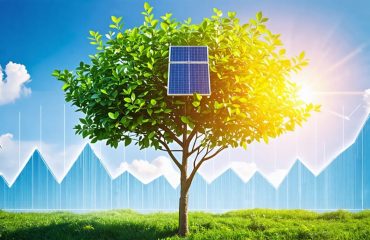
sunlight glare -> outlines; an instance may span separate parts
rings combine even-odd
[[[296,83],[299,87],[299,91],[298,91],[297,95],[299,98],[300,99],[306,103],[310,103],[317,102],[317,101],[313,88],[309,83],[308,85],[309,79],[313,78],[312,77],[312,74],[308,74],[308,72],[306,71],[302,71],[301,73],[295,74],[291,76],[291,80]]]
[[[314,94],[312,90],[308,85],[303,84],[302,83],[301,88],[298,94],[299,98],[306,103],[310,103],[314,102],[315,98],[314,99]]]

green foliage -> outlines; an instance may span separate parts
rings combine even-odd
[[[168,13],[156,20],[152,12],[153,8],[145,2],[143,15],[144,19],[143,25],[129,29],[123,29],[122,17],[112,16],[111,30],[104,37],[98,32],[90,31],[91,44],[96,45],[98,50],[94,55],[90,55],[91,63],[81,62],[75,72],[55,70],[53,76],[64,82],[63,90],[66,100],[76,106],[85,116],[76,127],[77,133],[90,138],[92,142],[107,140],[107,144],[116,147],[121,140],[129,144],[132,140],[144,148],[151,147],[160,148],[160,139],[169,144],[186,131],[195,131],[201,136],[202,144],[211,148],[220,147],[245,147],[252,142],[274,138],[287,131],[291,131],[307,119],[313,110],[319,110],[318,106],[301,101],[297,93],[299,87],[289,79],[290,74],[299,70],[307,64],[303,53],[293,58],[287,57],[278,34],[274,34],[264,25],[267,20],[260,11],[248,23],[242,24],[234,12],[229,12],[225,18],[220,10],[214,8],[214,15],[197,24],[192,24],[190,19],[180,23]],[[209,57],[212,95],[202,97],[197,93],[192,97],[166,96],[169,45],[207,45],[209,49]]]
[[[340,211],[320,214],[301,210],[273,210],[257,209],[255,210],[247,210],[235,211],[223,214],[215,214],[196,212],[191,212],[189,216],[191,221],[190,228],[192,233],[185,239],[300,239],[321,239],[325,240],[336,239],[346,239],[350,240],[367,239],[370,234],[370,211],[355,213]],[[53,213],[14,213],[0,212],[0,239],[25,239],[29,240],[56,239],[60,240],[87,239],[91,240],[98,239],[107,239],[111,240],[120,239],[182,239],[177,236],[177,213],[169,213],[139,214],[132,211],[121,210],[86,214],[76,214],[59,212]],[[329,216],[342,216],[346,218]]]

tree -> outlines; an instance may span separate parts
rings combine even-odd
[[[212,18],[204,18],[200,24],[192,24],[190,18],[182,23],[177,21],[168,13],[161,17],[161,20],[155,19],[150,4],[144,3],[144,22],[141,26],[123,30],[122,18],[112,16],[111,30],[104,36],[98,32],[90,31],[91,44],[98,46],[95,55],[90,55],[91,63],[81,62],[75,72],[55,70],[52,75],[64,82],[65,101],[72,103],[84,116],[75,128],[78,134],[90,138],[92,143],[103,140],[109,145],[115,147],[123,141],[127,147],[132,141],[143,149],[150,147],[167,152],[180,171],[179,228],[179,235],[184,236],[188,233],[188,192],[195,175],[203,163],[210,160],[228,147],[247,147],[251,142],[264,140],[267,144],[269,138],[274,138],[302,123],[309,117],[311,111],[318,110],[319,106],[304,102],[298,97],[299,86],[288,78],[291,73],[299,70],[307,64],[304,53],[292,58],[287,57],[278,35],[270,32],[265,25],[267,19],[260,12],[246,24],[241,24],[234,12],[229,12],[227,17],[222,17],[221,10],[215,9]],[[196,93],[192,96],[168,96],[166,90],[167,82],[169,45],[207,45],[209,49],[209,59],[212,92],[210,96],[202,96]],[[181,152],[181,157],[177,157],[176,151]]]

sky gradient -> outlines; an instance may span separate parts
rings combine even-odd
[[[281,33],[283,42],[291,57],[304,49],[311,65],[295,78],[313,91],[312,100],[323,105],[322,112],[314,115],[304,127],[273,141],[270,145],[254,144],[246,151],[240,149],[228,150],[214,161],[201,168],[210,179],[229,166],[234,161],[245,163],[270,176],[277,183],[299,157],[316,175],[336,156],[353,142],[368,116],[369,100],[364,91],[370,88],[370,1],[332,1],[324,0],[296,1],[208,0],[202,1],[159,0],[150,2],[154,7],[154,14],[158,17],[170,11],[176,19],[183,20],[191,17],[196,24],[203,18],[211,16],[213,7],[226,11],[235,11],[242,22],[246,22],[260,10],[270,19],[267,25],[274,33]],[[19,95],[13,99],[9,96],[5,102],[5,84],[0,85],[0,141],[4,149],[0,153],[0,172],[10,180],[14,177],[35,148],[39,149],[52,169],[56,171],[57,176],[62,177],[87,142],[74,135],[73,127],[79,117],[64,100],[60,82],[51,77],[51,72],[55,69],[74,69],[80,61],[88,61],[88,55],[95,51],[87,39],[89,29],[107,33],[111,15],[123,16],[124,27],[128,28],[142,24],[143,18],[141,13],[144,1],[130,0],[85,1],[39,0],[0,0],[1,12],[0,64],[2,69],[0,76],[3,84],[13,78],[23,84],[29,73],[31,80],[24,85],[15,85]],[[131,163],[136,159],[145,176],[145,171],[152,166],[149,162],[164,154],[150,150],[140,151],[134,146],[126,149],[110,150],[100,143],[92,147],[101,157],[111,171],[117,173],[125,168],[125,162]],[[16,67],[14,75],[6,70]],[[9,65],[9,61],[21,65]]]

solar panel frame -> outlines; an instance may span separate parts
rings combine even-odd
[[[172,96],[190,96],[194,94],[196,92],[191,92],[191,87],[190,85],[192,81],[191,82],[190,75],[191,75],[190,71],[190,65],[193,64],[206,64],[207,66],[208,77],[207,75],[208,82],[208,88],[206,93],[198,93],[197,91],[197,94],[205,96],[207,96],[211,95],[210,73],[209,68],[209,51],[208,46],[170,46],[169,49],[169,57],[168,72],[167,91],[167,95]],[[175,93],[175,91],[170,91],[171,69],[171,65],[174,64],[188,64],[189,66],[188,81],[189,89],[188,93]],[[179,61],[175,59],[173,59],[172,53],[172,49],[174,49],[175,48],[187,48],[189,53],[187,61]],[[191,61],[190,56],[190,49],[196,49],[198,48],[205,48],[206,50],[206,59],[199,59],[202,61]]]

